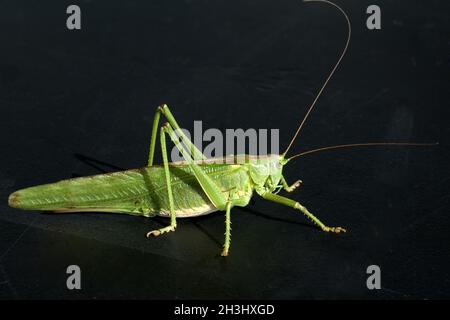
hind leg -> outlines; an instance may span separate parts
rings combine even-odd
[[[169,201],[170,215],[171,222],[169,226],[148,232],[146,237],[154,236],[158,236],[164,233],[174,231],[177,225],[176,221],[176,217],[174,207],[173,195],[171,185],[169,165],[167,153],[165,131],[167,130],[165,126],[161,128],[160,138],[164,169]]]

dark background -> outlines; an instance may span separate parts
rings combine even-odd
[[[301,177],[305,184],[292,195],[329,225],[340,225],[349,229],[346,235],[325,234],[310,226],[302,214],[255,197],[255,204],[232,210],[233,225],[231,255],[226,259],[219,257],[224,231],[224,214],[217,213],[201,218],[179,220],[177,232],[155,239],[145,239],[145,233],[169,221],[110,214],[45,214],[15,210],[7,206],[7,196],[16,189],[78,176],[143,166],[147,160],[152,117],[156,106],[167,102],[182,126],[191,130],[194,120],[203,120],[204,128],[280,128],[281,149],[285,146],[344,45],[346,34],[346,22],[337,10],[325,4],[294,1],[196,1],[33,1],[3,0],[0,13],[0,168],[0,298],[147,298],[151,299],[170,298],[450,298],[450,272],[449,185],[448,109],[450,26],[448,1],[375,1],[382,9],[382,30],[370,31],[365,26],[367,6],[374,1],[339,1],[352,20],[353,36],[349,51],[308,121],[292,152],[333,144],[378,141],[440,142],[440,147],[358,148],[311,155],[286,166],[285,173],[290,182]],[[73,263],[82,269],[82,291],[66,290],[66,268]],[[382,267],[382,290],[366,289],[366,268],[373,263]],[[82,30],[70,31],[66,28],[67,5],[78,4],[82,11]]]

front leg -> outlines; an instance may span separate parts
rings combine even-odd
[[[281,181],[284,189],[285,190],[290,193],[291,191],[292,193],[295,189],[299,187],[302,182],[302,180],[298,180],[293,183],[292,185],[288,185],[288,184],[284,177],[281,177]]]
[[[328,227],[323,223],[303,206],[298,202],[285,197],[280,196],[269,192],[266,193],[261,196],[267,200],[274,202],[291,207],[300,211],[304,214],[310,219],[325,232],[342,233],[346,232],[345,228],[339,227]]]

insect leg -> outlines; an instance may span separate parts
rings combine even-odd
[[[221,254],[221,256],[228,256],[229,249],[231,240],[231,220],[230,215],[232,204],[229,200],[227,203],[226,209],[225,222],[225,241],[223,246],[223,250]]]
[[[168,134],[172,141],[180,152],[181,152],[184,158],[193,172],[202,189],[216,208],[222,211],[226,210],[226,217],[225,222],[226,226],[225,235],[225,242],[221,256],[227,256],[229,251],[231,234],[231,225],[230,212],[233,204],[231,200],[226,200],[220,189],[217,185],[192,158],[190,154],[181,144],[183,140],[183,136],[177,136],[169,123],[166,123],[162,129],[162,135]],[[167,152],[166,154],[166,163],[167,161]]]
[[[217,185],[203,170],[193,159],[189,152],[182,146],[181,141],[184,142],[183,136],[177,136],[169,122],[164,125],[166,131],[173,142],[177,148],[181,153],[188,164],[190,168],[193,172],[202,189],[212,203],[218,210],[225,211],[227,204],[227,200]]]
[[[149,167],[153,165],[154,155],[154,153],[156,141],[157,132],[160,118],[161,110],[160,112],[160,107],[158,107],[155,113],[155,114],[153,122],[151,138],[149,156],[148,161],[148,165]]]
[[[154,236],[158,236],[166,232],[175,231],[176,225],[177,227],[176,221],[176,217],[174,207],[173,195],[171,186],[170,175],[169,165],[167,153],[166,142],[166,133],[167,127],[161,127],[160,140],[161,144],[161,148],[163,160],[168,196],[169,201],[170,215],[171,222],[169,226],[156,230],[151,231],[147,233],[147,237]]]
[[[311,213],[303,206],[298,202],[285,197],[274,194],[268,192],[264,194],[263,193],[262,197],[267,200],[271,201],[287,206],[291,207],[300,211],[304,214],[310,219],[325,232],[330,232],[337,233],[346,232],[345,228],[339,227],[329,227],[324,224],[316,217]]]
[[[155,115],[153,122],[152,132],[150,146],[149,157],[148,162],[148,166],[152,166],[154,158],[154,153],[156,141],[157,131],[159,123],[161,113],[164,115],[173,128],[177,131],[178,135],[184,139],[183,141],[188,149],[191,150],[191,154],[193,155],[195,160],[202,160],[207,159],[202,153],[186,136],[181,129],[170,111],[168,106],[165,104],[161,106],[158,106]]]
[[[288,192],[292,192],[297,188],[299,187],[302,182],[302,180],[298,180],[293,183],[292,185],[288,185],[288,184],[284,177],[281,177],[281,181],[284,189],[285,190]]]
[[[164,105],[160,107],[161,111],[166,118],[169,123],[174,131],[176,131],[177,135],[179,135],[183,142],[190,151],[192,156],[194,160],[206,160],[206,158],[202,153],[187,137],[183,132],[176,121],[169,109],[169,108],[165,103]]]

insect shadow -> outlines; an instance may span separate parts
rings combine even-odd
[[[122,171],[127,170],[123,168],[109,163],[104,161],[99,160],[85,155],[77,153],[73,153],[74,157],[78,160],[84,163],[102,173],[108,173],[108,171],[104,170],[101,166],[107,167],[114,170],[118,171]],[[72,177],[79,177],[83,175],[72,173]]]
[[[245,212],[268,220],[275,221],[292,224],[298,225],[315,229],[317,229],[317,227],[313,225],[303,222],[290,220],[282,218],[271,216],[267,214],[263,213],[247,207],[240,207],[239,209]],[[254,200],[252,204],[256,203],[255,202]]]

